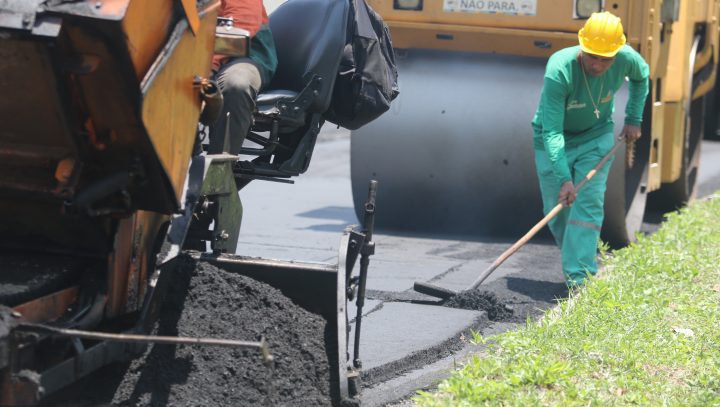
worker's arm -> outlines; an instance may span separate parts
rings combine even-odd
[[[626,107],[626,113],[625,124],[620,134],[620,138],[624,138],[628,141],[633,141],[639,139],[641,135],[641,124],[644,107],[649,88],[648,80],[649,76],[649,67],[640,54],[633,50],[631,47],[627,46],[627,68],[626,75],[629,81],[629,98]]]
[[[642,122],[642,117],[646,99],[649,91],[649,85],[648,81],[649,75],[649,67],[640,54],[627,45],[627,68],[626,75],[629,81],[628,87],[629,91],[629,98],[626,107],[625,114],[626,112],[625,124],[635,126],[639,128]]]
[[[554,173],[560,183],[570,182],[572,181],[565,151],[565,145],[563,133],[566,100],[567,96],[567,88],[564,83],[546,75],[544,80],[544,84],[541,96],[541,103],[543,107],[542,116],[542,137],[544,148],[551,162]]]

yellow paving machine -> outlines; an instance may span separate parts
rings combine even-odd
[[[372,253],[373,183],[363,226],[348,230],[341,240],[337,264],[309,264],[234,256],[243,212],[237,192],[254,180],[293,182],[288,179],[306,171],[326,111],[345,42],[348,1],[294,0],[275,10],[270,19],[280,62],[275,79],[259,98],[253,133],[247,137],[259,146],[243,149],[245,159],[225,153],[209,154],[202,143],[203,127],[197,123],[218,114],[219,92],[211,77],[211,59],[216,49],[239,53],[247,49],[247,37],[223,35],[216,45],[219,0],[1,0],[0,5],[0,285],[0,405],[30,405],[106,365],[138,355],[138,344],[159,341],[149,335],[163,299],[162,293],[179,254],[194,248],[194,256],[277,287],[301,306],[326,318],[333,331],[334,373],[340,402],[355,400],[359,358],[347,353],[348,331],[347,303],[355,296],[361,309],[368,258]],[[359,257],[362,265],[353,277],[352,268]]]

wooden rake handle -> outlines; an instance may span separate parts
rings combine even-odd
[[[493,263],[476,278],[468,290],[476,289],[484,280],[508,258],[527,242],[566,206],[562,203],[558,203],[548,214],[533,227],[521,238],[508,249],[499,256]],[[613,146],[613,147],[598,163],[575,187],[576,192],[586,185],[617,151],[621,147],[625,140],[624,137]]]

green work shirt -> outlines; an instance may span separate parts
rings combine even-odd
[[[565,153],[565,147],[573,147],[613,131],[614,95],[621,87],[626,78],[629,82],[629,97],[625,111],[625,124],[640,125],[648,89],[649,67],[640,54],[625,44],[620,50],[611,66],[603,75],[596,77],[584,74],[578,58],[580,47],[576,46],[563,49],[553,54],[548,61],[539,105],[532,122],[535,149],[547,151],[555,175],[561,183],[572,180]],[[599,112],[599,119],[595,113],[596,107]]]
[[[263,81],[263,86],[267,86],[271,80],[276,70],[278,62],[273,36],[268,24],[263,24],[255,36],[251,39],[249,57],[261,67],[261,73]]]

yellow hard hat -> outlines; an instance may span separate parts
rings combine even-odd
[[[583,28],[579,30],[578,35],[580,45],[582,50],[587,53],[604,57],[614,57],[620,49],[626,42],[626,38],[623,33],[623,29],[620,18],[606,11],[599,13],[592,13],[591,17],[587,20]]]

